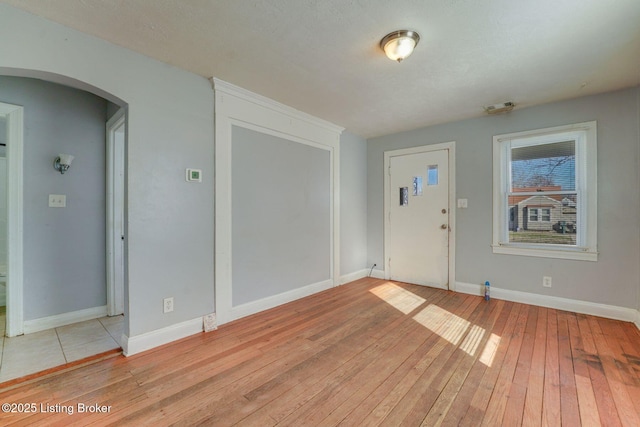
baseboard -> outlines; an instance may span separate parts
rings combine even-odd
[[[231,308],[231,319],[238,319],[262,311],[267,310],[286,303],[309,296],[316,293],[326,290],[333,287],[333,280],[330,279],[286,292],[237,306]]]
[[[518,291],[497,288],[492,286],[490,292],[491,298],[499,299],[556,309],[608,318],[612,319],[632,322],[636,321],[636,325],[638,325],[638,311],[630,308],[609,305],[552,296],[536,294]],[[484,295],[484,285],[455,282],[455,291],[468,294],[477,295]]]
[[[340,285],[341,285],[355,281],[368,276],[369,270],[370,269],[363,269],[358,271],[344,275],[341,276],[339,281]]]
[[[375,269],[371,271],[370,277],[376,278],[379,279],[385,279],[385,274],[384,270],[381,270]]]
[[[636,314],[634,324],[635,322],[636,327],[640,330],[640,310],[636,310]]]
[[[23,330],[24,334],[32,333],[59,327],[75,323],[107,316],[107,305],[60,314],[31,320],[24,321],[23,326]]]
[[[203,317],[197,318],[145,333],[131,337],[129,337],[123,334],[121,341],[124,356],[130,356],[195,334],[199,333],[203,331]]]

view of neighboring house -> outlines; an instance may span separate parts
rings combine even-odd
[[[522,231],[555,231],[559,233],[575,232],[576,226],[576,207],[575,196],[571,195],[556,194],[534,195],[527,194],[520,196],[513,195],[509,197],[509,230],[517,232]],[[538,192],[556,192],[562,190],[561,186],[546,186],[544,187],[534,187],[514,188],[513,192],[527,193]]]

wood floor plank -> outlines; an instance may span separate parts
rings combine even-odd
[[[590,379],[592,384],[601,424],[604,426],[621,426],[622,424],[616,408],[615,399],[611,392],[601,360],[595,343],[595,339],[590,326],[589,316],[578,314],[577,317],[584,348],[584,356],[588,369]]]
[[[558,312],[558,357],[559,369],[560,391],[561,424],[567,426],[576,425],[580,425],[580,417],[573,359],[571,349],[571,345],[568,320],[570,314],[566,312]]]
[[[523,416],[526,394],[531,366],[537,321],[537,308],[531,305],[528,310],[527,322],[514,376],[507,398],[505,413],[502,422],[503,425],[521,425]]]
[[[523,306],[519,304],[511,304],[506,326],[498,338],[497,346],[494,354],[485,361],[488,366],[475,392],[468,409],[460,424],[466,426],[474,426],[479,424],[485,416],[487,406],[492,394],[506,354],[510,344],[510,337],[514,329],[521,310]]]
[[[609,346],[600,326],[599,318],[591,317],[588,320],[592,332],[599,357],[604,374],[610,388],[618,415],[622,424],[626,426],[640,426],[640,417],[625,385],[624,375],[616,362],[614,353]]]
[[[544,426],[561,426],[560,388],[559,367],[557,314],[556,310],[549,309],[547,313],[547,326],[546,341],[545,364],[544,389],[543,392],[543,407],[542,422]]]
[[[485,415],[482,421],[482,426],[493,426],[501,424],[504,414],[508,397],[508,391],[513,380],[514,375],[523,340],[527,322],[528,311],[528,307],[524,306],[519,306],[520,313],[517,319],[513,330],[509,339],[509,345],[497,379],[495,384],[493,393],[488,403]]]
[[[393,425],[457,426],[468,425],[640,425],[640,333],[634,324],[498,300],[486,302],[480,297],[371,278],[366,278],[229,323],[210,333],[196,335],[129,358],[116,357],[2,389],[0,384],[0,402],[75,406],[82,402],[112,406],[110,413],[22,413],[0,412],[0,425],[24,426],[149,425],[238,425],[245,426],[326,425],[358,426]]]
[[[571,349],[571,355],[573,363],[580,418],[582,424],[590,426],[601,426],[600,418],[595,395],[590,377],[589,368],[586,361],[586,353],[583,347],[583,341],[577,319],[575,314],[571,314],[567,319]]]
[[[529,377],[526,396],[522,422],[522,426],[538,426],[542,424],[542,416],[546,350],[546,337],[548,309],[539,307],[538,311],[535,340]]]

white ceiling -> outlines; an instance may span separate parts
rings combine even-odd
[[[482,115],[484,106],[510,100],[522,107],[640,85],[640,0],[210,0],[0,0],[57,22],[206,77],[216,77],[347,128],[351,132],[367,138]],[[377,43],[386,34],[397,29],[418,30],[422,38],[414,54],[400,64],[387,60]]]

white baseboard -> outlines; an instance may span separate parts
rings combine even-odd
[[[518,291],[497,288],[492,286],[490,292],[491,298],[493,298],[562,310],[567,311],[632,322],[636,321],[638,311],[630,308],[609,305],[552,296],[536,294]],[[484,295],[484,285],[455,282],[455,291],[468,294],[477,295]]]
[[[636,310],[636,311],[635,321],[634,322],[638,329],[640,329],[640,310]]]
[[[325,281],[320,282],[272,296],[237,306],[231,308],[231,320],[237,319],[287,303],[329,289],[333,286],[333,280],[330,279]]]
[[[379,279],[385,279],[385,274],[384,270],[373,269],[371,273],[371,277]]]
[[[199,317],[194,319],[183,322],[160,329],[152,331],[131,337],[129,337],[123,334],[121,341],[124,356],[130,356],[189,336],[199,333],[203,331],[203,318]]]
[[[355,281],[368,276],[369,270],[367,269],[363,269],[358,271],[344,275],[341,276],[339,281],[340,285],[341,285]]]
[[[24,334],[32,333],[59,327],[75,323],[107,316],[107,306],[95,307],[46,317],[42,318],[24,321],[23,326],[23,330]]]

